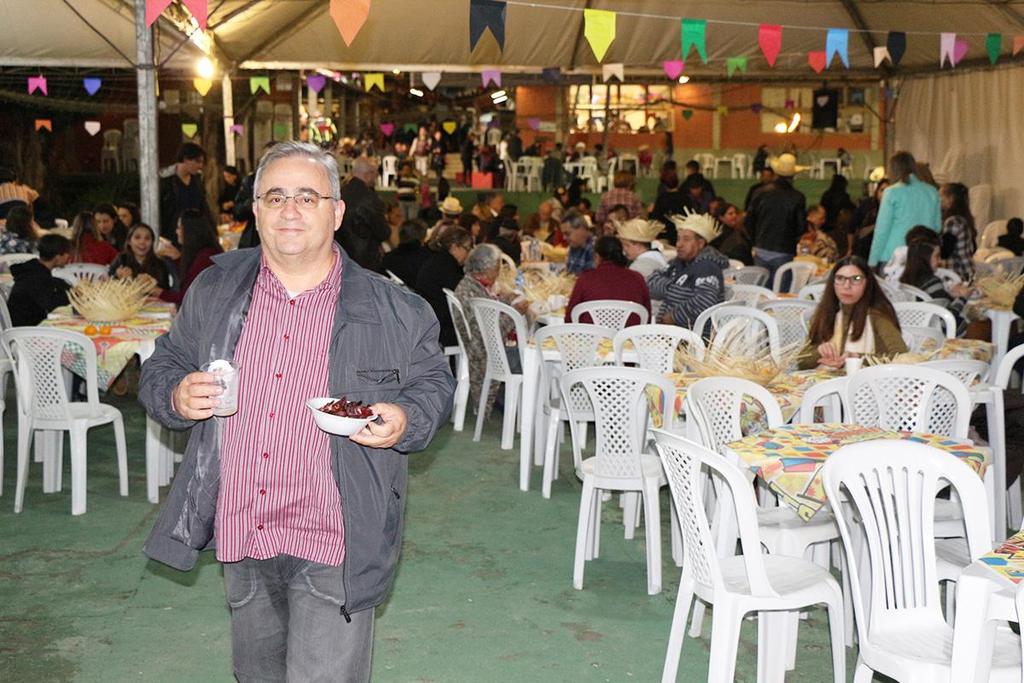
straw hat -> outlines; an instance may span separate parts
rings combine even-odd
[[[575,144],[575,149],[586,149],[586,145],[584,142],[580,141]]]
[[[442,214],[453,216],[461,215],[463,212],[463,208],[460,201],[455,197],[449,194],[442,202],[439,208]]]
[[[886,174],[885,166],[877,166],[870,171],[869,178],[869,182],[877,183],[884,179]]]
[[[807,170],[809,167],[797,165],[795,156],[788,153],[784,153],[777,157],[773,158],[770,162],[770,166],[776,175],[784,177],[791,177],[800,172]]]
[[[660,233],[664,230],[664,225],[659,221],[648,221],[637,218],[616,224],[616,232],[618,237],[628,240],[640,243],[649,243],[655,240]]]
[[[670,217],[678,230],[688,230],[696,234],[707,242],[710,243],[721,234],[721,226],[711,215],[694,212],[687,210],[686,215],[675,214]]]

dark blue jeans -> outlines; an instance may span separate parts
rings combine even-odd
[[[774,281],[776,270],[785,264],[793,260],[795,254],[785,254],[776,252],[766,251],[762,249],[754,249],[754,259],[755,265],[766,268],[769,272],[769,277],[766,287],[772,290]],[[786,274],[783,279],[781,291],[786,291],[789,284],[790,274]]]
[[[373,638],[374,610],[370,609],[350,614],[350,623],[340,611],[345,599],[341,566],[333,567],[283,555],[267,560],[246,559],[223,565],[227,598],[231,613],[233,663],[235,676],[241,683],[326,681],[369,682]]]

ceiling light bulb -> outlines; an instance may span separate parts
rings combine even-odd
[[[801,113],[795,113],[788,127],[786,132],[791,133],[795,131],[798,127],[800,123],[801,119]]]
[[[681,75],[678,80],[679,85],[680,84],[684,84],[688,83],[690,79],[689,76],[685,75]]]
[[[199,76],[206,79],[211,79],[215,73],[215,68],[213,62],[208,57],[204,56],[198,60],[196,67]]]
[[[423,91],[420,90],[416,88],[410,88],[409,93],[417,97],[423,97],[424,95]]]
[[[788,125],[784,122],[778,122],[774,127],[774,131],[777,133],[783,134],[787,132]]]

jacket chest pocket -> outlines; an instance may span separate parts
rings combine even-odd
[[[364,364],[350,364],[346,366],[342,391],[347,395],[366,396],[375,402],[398,394],[408,381],[408,365],[404,363],[375,361]]]

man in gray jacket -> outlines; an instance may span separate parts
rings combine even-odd
[[[193,428],[185,458],[144,550],[149,557],[186,572],[195,565],[199,551],[214,548],[224,567],[227,598],[231,611],[234,673],[240,681],[328,680],[363,681],[369,680],[374,607],[384,601],[400,552],[408,453],[425,448],[448,414],[455,384],[438,343],[438,323],[428,304],[414,294],[362,269],[332,240],[345,212],[334,158],[308,143],[281,143],[264,155],[256,174],[254,211],[262,246],[221,255],[191,286],[171,332],[157,340],[155,353],[144,365],[139,398],[153,418],[174,429]],[[319,432],[304,404],[309,397],[343,396],[369,404],[380,419],[349,438]],[[222,359],[239,364],[238,412],[228,417],[214,417],[222,390],[212,375],[198,370],[204,363]]]

